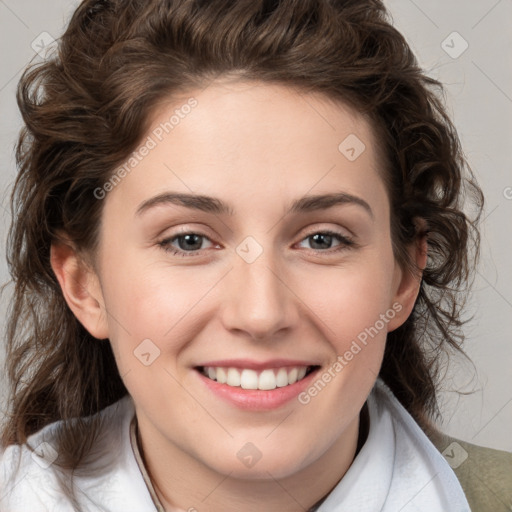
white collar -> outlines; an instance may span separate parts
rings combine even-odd
[[[345,475],[318,508],[317,512],[339,512],[356,510],[360,512],[387,512],[408,511],[443,512],[447,510],[457,510],[457,512],[470,512],[469,506],[457,478],[446,461],[406,410],[398,401],[382,380],[378,379],[367,401],[370,427],[366,441]],[[164,508],[160,502],[144,467],[137,445],[135,433],[135,423],[131,422],[130,435],[134,454],[157,511],[164,512]]]
[[[367,440],[345,475],[319,508],[317,512],[337,512],[348,511],[369,512],[444,512],[448,510],[459,512],[470,512],[470,508],[457,478],[450,466],[414,420],[392,393],[382,380],[378,379],[367,400],[370,419],[370,426]]]
[[[470,512],[469,506],[457,478],[446,461],[416,423],[383,382],[379,378],[367,400],[370,424],[368,438],[345,475],[318,508],[318,512],[443,512],[447,511]],[[87,511],[154,512],[158,509],[146,484],[130,441],[130,425],[135,413],[134,404],[129,395],[99,412],[106,422],[94,451],[100,455],[99,464],[110,469],[103,471],[90,467],[78,470],[74,477],[75,488],[79,491],[79,500]],[[72,505],[62,494],[53,471],[25,446],[11,445],[0,456],[0,509],[5,510],[52,510],[56,512],[70,512]],[[56,447],[55,435],[58,422],[46,427],[29,438],[30,446],[37,447],[44,441]],[[15,471],[20,456],[20,471]]]

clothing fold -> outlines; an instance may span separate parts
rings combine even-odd
[[[448,463],[385,384],[378,378],[367,400],[369,419],[368,437],[347,472],[316,510],[323,512],[470,512],[470,508],[457,478]],[[73,477],[79,500],[86,512],[161,512],[165,509],[159,502],[145,469],[135,439],[135,409],[131,396],[127,396],[98,413],[102,419],[102,431],[94,448],[96,458],[89,467],[80,468]],[[33,453],[25,446],[9,446],[0,456],[0,512],[38,511],[73,512],[73,505],[62,493],[56,468],[48,458],[52,456],[52,449],[58,446],[57,440],[59,421],[46,427],[29,438],[30,445],[40,450]]]

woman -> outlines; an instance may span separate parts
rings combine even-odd
[[[8,327],[12,415],[3,432],[1,510],[187,510],[191,511],[506,510],[511,490],[505,486],[511,456],[450,440],[435,430],[437,376],[445,350],[461,346],[459,295],[471,275],[478,244],[477,221],[461,212],[464,193],[470,191],[479,210],[482,198],[462,155],[457,135],[432,89],[440,85],[422,73],[404,39],[390,24],[381,1],[265,1],[83,1],[61,40],[58,56],[26,72],[19,85],[19,103],[26,125],[17,148],[20,171],[14,190],[9,260],[16,289]],[[480,472],[492,470],[491,488]]]

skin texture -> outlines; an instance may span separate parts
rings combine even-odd
[[[335,486],[353,461],[358,437],[359,413],[379,373],[387,333],[402,324],[411,312],[421,278],[402,271],[394,259],[391,242],[389,203],[371,127],[361,115],[344,105],[312,93],[302,94],[284,86],[254,83],[216,81],[203,90],[191,91],[184,97],[163,100],[154,111],[148,136],[192,95],[198,103],[105,198],[99,245],[92,269],[82,262],[70,245],[56,244],[52,247],[52,264],[71,310],[95,338],[110,340],[124,384],[134,399],[145,461],[164,504],[186,510],[193,506],[199,511],[302,511],[312,506]],[[321,373],[350,348],[352,341],[396,304],[401,310],[307,405],[293,399],[277,409],[266,411],[241,410],[208,391],[194,367],[206,361],[238,357],[262,362],[274,358],[295,358],[322,366]],[[137,208],[148,199],[168,191],[214,196],[232,205],[233,216],[196,211],[172,204],[160,204],[137,216]],[[366,201],[373,212],[351,202],[307,213],[286,213],[292,201],[303,196],[335,192],[349,193]],[[352,162],[337,148],[349,134],[355,134],[367,148]],[[176,237],[184,233],[200,233],[195,255],[182,257],[165,250],[159,243],[166,239],[168,248],[186,251],[187,242]],[[133,353],[145,338],[161,350],[158,357],[147,367]],[[250,264],[239,255],[236,248],[250,235],[263,252]],[[236,454],[249,441],[261,452],[261,458],[253,467],[244,466]],[[355,242],[349,247],[336,238],[313,241],[312,235],[332,229]],[[424,267],[425,245],[417,244],[409,250],[420,268]]]

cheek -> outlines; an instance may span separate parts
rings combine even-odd
[[[333,340],[333,345],[340,345],[335,348],[343,349],[346,343],[355,338],[362,332],[375,325],[377,321],[391,309],[394,292],[393,277],[394,261],[392,255],[382,253],[376,257],[371,257],[345,268],[333,269],[326,271],[318,271],[308,278],[307,304],[322,322],[325,327],[326,338]],[[385,337],[387,329],[382,329]],[[382,327],[379,322],[378,327]]]
[[[104,262],[116,260],[116,265],[108,265],[103,281],[104,295],[113,346],[120,360],[125,353],[132,360],[134,351],[143,340],[149,339],[162,351],[179,356],[180,350],[205,328],[215,314],[228,304],[225,299],[231,297],[229,290],[221,287],[215,290],[226,270],[222,264],[173,266],[159,258],[148,263],[149,256],[135,251],[121,259],[114,255],[112,259],[105,253]],[[344,353],[351,342],[375,324],[381,315],[389,309],[392,289],[392,271],[394,263],[391,247],[353,256],[340,266],[323,265],[289,268],[284,280],[293,292],[286,297],[304,312],[303,321],[309,323],[316,331],[321,330],[338,355]]]
[[[199,271],[197,266],[174,268],[159,262],[148,265],[143,263],[144,258],[138,260],[126,258],[124,262],[111,270],[104,281],[104,295],[112,341],[117,345],[119,352],[132,352],[144,339],[150,339],[162,350],[169,352],[178,351],[180,347],[194,336],[201,329],[201,301],[219,280],[216,272]]]
[[[215,280],[199,276],[194,277],[193,272],[182,272],[183,269],[157,268],[153,264],[152,268],[130,267],[130,262],[126,260],[125,265],[112,270],[105,284],[106,305],[109,312],[109,327],[111,334],[110,340],[120,374],[130,394],[136,402],[157,409],[170,397],[181,406],[181,412],[188,402],[182,388],[177,382],[182,380],[187,370],[181,363],[181,352],[200,334],[205,318],[200,313],[199,301],[213,284]],[[192,417],[198,412],[191,412]]]

